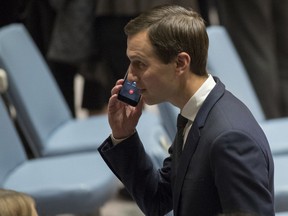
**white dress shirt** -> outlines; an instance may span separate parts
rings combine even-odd
[[[202,85],[196,92],[189,100],[184,106],[182,110],[181,111],[181,115],[188,119],[188,122],[184,130],[184,139],[183,148],[185,143],[189,132],[191,128],[195,118],[199,110],[206,98],[209,94],[216,84],[212,76],[212,75],[209,74],[207,79]]]

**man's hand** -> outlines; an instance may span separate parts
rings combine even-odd
[[[136,126],[142,113],[142,111],[144,104],[142,99],[141,99],[136,107],[133,107],[125,103],[120,101],[117,99],[117,95],[122,87],[123,81],[125,80],[121,79],[116,82],[116,84],[111,91],[111,96],[109,100],[108,109],[108,118],[110,126],[112,130],[113,137],[117,139],[120,139],[128,137],[134,133],[136,128]]]

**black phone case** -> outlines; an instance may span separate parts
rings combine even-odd
[[[127,79],[127,75],[126,73],[124,80],[123,86],[120,91],[117,98],[122,101],[130,105],[136,107],[138,103],[141,97],[141,96],[139,93],[139,91],[135,84],[128,81]]]

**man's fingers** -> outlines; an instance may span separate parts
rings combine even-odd
[[[111,91],[111,95],[118,94],[118,93],[122,87],[123,81],[125,80],[121,79],[117,81],[115,86],[113,87]]]

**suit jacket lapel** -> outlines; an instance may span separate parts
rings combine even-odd
[[[201,129],[204,125],[208,115],[213,106],[220,98],[224,93],[225,87],[216,76],[214,78],[216,82],[216,85],[210,93],[204,102],[202,106],[197,114],[192,126],[190,130],[181,156],[179,160],[178,168],[176,168],[177,172],[174,185],[173,201],[174,205],[174,215],[178,215],[179,200],[185,176],[191,159],[197,148],[198,143],[201,136]]]

